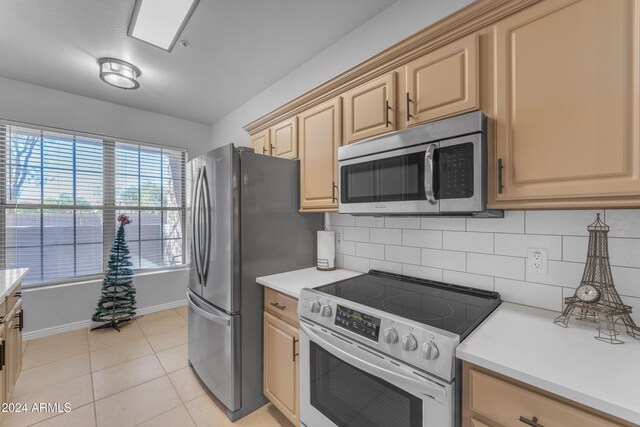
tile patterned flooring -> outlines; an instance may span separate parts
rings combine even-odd
[[[229,426],[254,427],[292,427],[291,423],[270,403],[235,423],[231,423],[226,416],[220,403],[206,393],[191,371],[187,361],[187,317],[186,306],[143,316],[123,327],[121,332],[79,330],[29,341],[23,347],[23,369],[14,390],[11,402],[27,404],[30,409],[33,403],[71,403],[72,410],[68,413],[46,412],[4,413],[0,427],[36,426],[41,427],[107,427],[111,426],[180,427]]]

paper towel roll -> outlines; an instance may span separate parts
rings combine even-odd
[[[332,231],[317,231],[317,270],[335,270],[335,233]]]

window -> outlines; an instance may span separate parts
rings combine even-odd
[[[184,264],[185,184],[185,167],[186,153],[180,150],[117,142],[18,127],[10,125],[0,126],[0,155],[4,157],[0,172],[0,268],[30,267],[29,273],[24,280],[25,284],[61,281],[100,274],[104,269],[116,228],[116,217],[122,213],[129,215],[133,221],[126,229],[134,269],[148,269]]]

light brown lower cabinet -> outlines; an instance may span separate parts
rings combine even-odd
[[[512,379],[465,362],[463,366],[463,427],[521,427],[525,425],[551,427],[567,427],[571,426],[590,427],[629,427],[634,425],[608,415]]]
[[[4,366],[5,355],[7,334],[6,333],[6,326],[4,323],[0,323],[0,365],[3,369],[0,369],[0,403],[8,402],[8,392],[6,384],[7,384],[7,371]]]
[[[4,314],[0,323],[0,378],[2,403],[8,402],[14,389],[14,387],[22,368],[22,333],[24,317],[24,311],[22,307],[21,289],[20,284],[16,289],[0,303],[0,313]]]
[[[297,312],[297,300],[267,288],[265,292],[264,333],[263,393],[294,425],[300,425],[299,398],[300,393],[299,374],[299,334]]]

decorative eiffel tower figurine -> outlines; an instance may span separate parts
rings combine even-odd
[[[623,303],[614,285],[609,259],[608,244],[608,237],[609,227],[600,218],[600,214],[597,214],[596,221],[588,226],[589,238],[587,259],[582,279],[573,296],[565,298],[565,308],[562,314],[553,321],[560,326],[567,327],[572,314],[576,319],[597,322],[598,335],[594,338],[602,341],[614,344],[623,344],[621,340],[616,337],[620,334],[615,330],[616,323],[622,323],[626,328],[627,334],[636,339],[640,339],[640,330],[631,317],[632,308]]]

